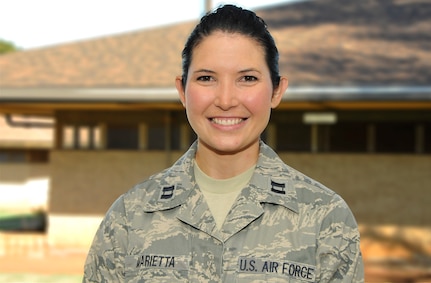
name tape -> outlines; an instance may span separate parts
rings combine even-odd
[[[140,255],[135,257],[135,268],[158,268],[163,269],[184,270],[188,270],[189,266],[189,260],[185,256],[169,255],[144,254],[145,255]]]

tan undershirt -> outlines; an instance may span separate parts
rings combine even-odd
[[[202,192],[205,198],[211,212],[215,220],[218,229],[220,230],[226,217],[234,202],[243,188],[247,185],[253,174],[255,166],[253,166],[244,172],[234,177],[226,179],[215,179],[205,174],[199,167],[195,161],[194,172],[196,181]]]

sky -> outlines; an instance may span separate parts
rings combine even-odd
[[[200,18],[203,14],[205,9],[204,0],[158,0],[154,1],[136,0],[0,0],[0,39],[10,42],[19,48],[29,49],[54,45],[143,29]],[[224,3],[232,3],[252,10],[258,7],[272,5],[290,1],[288,0],[248,0],[218,1],[212,0],[212,7],[216,7]]]

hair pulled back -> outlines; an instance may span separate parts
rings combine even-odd
[[[224,5],[209,13],[202,17],[200,22],[191,33],[182,52],[182,83],[184,88],[187,81],[187,75],[191,62],[194,48],[200,44],[204,38],[216,31],[241,34],[255,40],[258,44],[262,46],[265,52],[265,59],[270,72],[272,83],[274,88],[278,87],[280,79],[278,62],[279,58],[278,51],[273,38],[267,28],[267,26],[263,19],[258,16],[253,12],[233,5]]]

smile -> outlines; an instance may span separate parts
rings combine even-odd
[[[211,121],[216,124],[226,126],[230,126],[240,124],[241,122],[245,120],[246,119],[238,118],[212,118]]]

